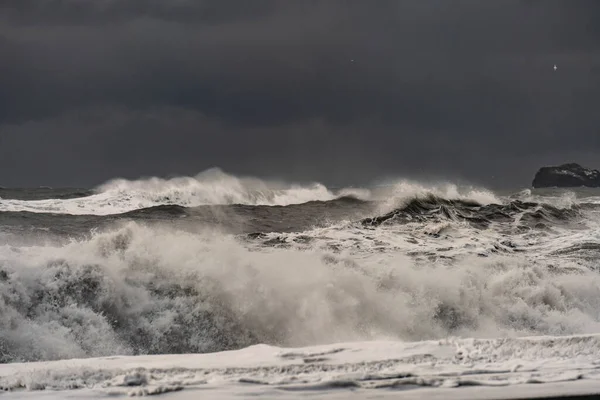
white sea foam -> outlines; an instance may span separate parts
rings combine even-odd
[[[306,345],[353,340],[397,339],[410,340],[458,335],[470,337],[488,337],[531,334],[569,334],[599,332],[600,275],[566,260],[561,264],[564,274],[534,256],[510,253],[483,258],[478,257],[478,247],[470,254],[464,252],[452,262],[425,257],[419,264],[409,255],[415,247],[405,246],[398,237],[396,245],[356,246],[360,240],[349,231],[326,231],[308,248],[264,248],[252,243],[244,244],[234,237],[212,233],[191,233],[130,223],[123,227],[62,246],[0,246],[0,316],[0,347],[4,345],[4,358],[12,360],[52,359],[146,352],[156,353],[213,351],[257,342],[288,345]],[[368,239],[375,231],[363,232],[365,244],[392,239],[393,233],[384,231],[379,239]],[[337,250],[329,250],[323,243],[338,239]],[[431,242],[428,251],[445,254]]]
[[[282,206],[313,201],[326,201],[345,196],[351,196],[364,200],[374,200],[383,202],[381,210],[389,209],[397,206],[405,200],[419,196],[432,195],[444,198],[472,200],[482,204],[497,203],[502,201],[490,191],[481,188],[463,187],[448,183],[426,185],[415,181],[401,180],[372,189],[362,188],[344,188],[334,191],[319,183],[304,185],[262,180],[256,178],[236,177],[225,173],[218,169],[212,169],[191,177],[181,177],[169,179],[153,178],[136,180],[114,179],[96,188],[96,194],[87,197],[70,199],[18,200],[0,199],[0,211],[23,211],[43,213],[72,214],[78,215],[85,214],[108,215],[161,205],[177,205],[189,207],[204,205],[230,204],[265,205],[277,205]]]
[[[528,338],[491,340],[448,339],[413,343],[383,341],[343,343],[302,348],[283,348],[260,345],[237,351],[201,355],[117,357],[0,366],[0,387],[9,390],[35,390],[39,398],[100,398],[170,393],[169,398],[185,400],[195,398],[201,393],[203,397],[214,399],[255,398],[298,398],[308,396],[321,399],[389,397],[402,399],[435,398],[457,399],[524,398],[528,396],[556,396],[570,394],[597,394],[600,381],[600,369],[597,361],[600,356],[600,338],[596,335],[585,336]],[[14,393],[20,397],[31,397],[20,391]],[[7,398],[17,397],[5,394]]]

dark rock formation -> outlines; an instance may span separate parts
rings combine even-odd
[[[560,187],[600,187],[600,171],[596,170],[587,169],[575,163],[571,163],[558,166],[544,167],[537,172],[531,185],[535,188]]]

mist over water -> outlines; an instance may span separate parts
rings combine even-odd
[[[131,181],[113,180],[89,192],[68,193],[48,190],[42,195],[6,190],[0,194],[0,361],[7,362],[115,355],[208,352],[239,348],[258,343],[293,346],[377,339],[416,340],[444,338],[449,336],[482,337],[588,333],[600,331],[600,278],[598,274],[600,193],[589,191],[516,191],[507,195],[448,183],[433,185],[403,180],[372,188],[331,189],[319,184],[301,185],[230,176],[216,169],[191,177]]]

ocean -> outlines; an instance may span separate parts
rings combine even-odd
[[[202,387],[218,388],[218,394],[275,396],[304,390],[338,396],[338,390],[411,389],[419,390],[465,386],[489,387],[572,381],[600,384],[600,286],[600,189],[520,189],[498,192],[479,187],[395,179],[367,187],[329,188],[321,184],[294,184],[233,176],[216,169],[195,176],[169,179],[113,180],[93,189],[0,189],[0,364],[0,387],[15,393],[32,390],[95,390],[95,395],[153,394]]]

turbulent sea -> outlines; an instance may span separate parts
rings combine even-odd
[[[0,363],[128,355],[202,353],[245,348],[257,344],[297,347],[345,342],[385,340],[408,342],[449,338],[509,338],[544,335],[574,335],[600,332],[600,190],[528,190],[499,193],[480,188],[399,180],[367,188],[328,188],[320,184],[296,185],[235,177],[213,169],[199,175],[166,180],[155,178],[136,181],[114,180],[92,190],[70,189],[0,189]]]

